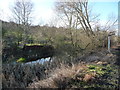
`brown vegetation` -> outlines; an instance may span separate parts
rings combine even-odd
[[[56,68],[51,74],[50,72],[50,77],[44,80],[38,81],[40,82],[35,82],[31,84],[30,84],[28,88],[61,88],[66,87],[66,86],[69,82],[71,79],[75,79],[78,74],[83,73],[86,69],[87,68],[86,65],[81,64],[75,65],[73,63],[72,67],[65,65],[62,64],[60,68]]]

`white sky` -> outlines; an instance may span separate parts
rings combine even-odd
[[[7,21],[6,20],[8,21],[8,17],[12,14],[11,13],[9,9],[9,6],[12,0],[0,0],[0,19]]]
[[[35,18],[34,22],[35,24],[44,23],[44,24],[49,22],[51,18],[56,14],[54,14],[53,5],[54,7],[53,3],[54,5],[53,0],[32,0],[34,3],[34,8],[35,12],[34,10],[34,15],[33,15]]]
[[[34,18],[34,22],[32,23],[36,24],[43,23],[48,23],[46,22],[50,21],[50,19],[54,16],[53,5],[53,0],[48,0],[50,1],[46,0],[32,0],[32,1],[34,5],[33,11],[34,10],[32,13],[34,14],[32,14]],[[0,19],[1,19],[5,21],[9,21],[13,18],[11,18],[12,16],[11,9],[14,4],[14,1],[16,0],[0,0]]]

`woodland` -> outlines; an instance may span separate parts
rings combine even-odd
[[[2,49],[1,53],[2,59],[2,73],[0,74],[2,78],[2,89],[15,88],[24,88],[22,89],[31,88],[59,88],[63,89],[78,88],[99,89],[99,88],[116,90],[119,89],[119,65],[117,61],[119,58],[120,37],[116,34],[113,28],[116,24],[117,20],[116,18],[112,23],[108,21],[106,27],[100,27],[99,25],[95,25],[98,20],[99,15],[90,15],[91,11],[89,7],[88,1],[82,2],[55,2],[55,12],[58,14],[60,21],[59,23],[64,22],[64,26],[58,27],[56,26],[57,19],[53,20],[49,24],[41,25],[31,25],[31,14],[33,6],[33,2],[26,2],[23,0],[18,0],[12,9],[14,20],[9,22],[1,20],[2,24],[2,45],[1,43]],[[109,42],[108,37],[110,37],[110,46],[108,42]],[[94,23],[94,27],[92,26]],[[111,32],[111,28],[113,29]]]

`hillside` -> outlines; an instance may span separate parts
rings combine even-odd
[[[107,38],[108,32],[102,31],[95,31],[96,36],[95,37],[97,38],[92,38],[86,35],[86,33],[81,29],[58,28],[54,27],[44,26],[29,26],[29,29],[26,29],[27,33],[24,32],[23,27],[18,25],[14,23],[7,22],[3,22],[2,33],[3,40],[2,45],[3,43],[2,59],[3,63],[2,68],[2,84],[3,88],[65,88],[63,89],[72,88],[108,88],[113,89],[118,88],[118,79],[119,75],[118,71],[118,67],[116,64],[116,57],[117,59],[116,52],[118,52],[114,49],[111,49],[111,54],[107,49]],[[41,57],[48,56],[50,55],[51,61],[47,61],[42,64],[40,63],[32,64],[33,59],[37,62],[36,60],[41,59]],[[115,46],[117,42],[113,40],[116,36],[112,37],[111,38],[111,47]],[[27,58],[27,62],[31,62],[31,64],[26,64],[26,62],[18,62],[16,61],[20,61],[21,58],[23,61]],[[49,46],[53,48],[50,49],[45,47]],[[51,53],[54,48],[54,54]]]

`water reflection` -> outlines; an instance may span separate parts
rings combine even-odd
[[[50,57],[46,58],[44,58],[36,60],[37,61],[28,62],[25,64],[35,64],[39,63],[40,64],[44,64],[44,62],[46,62],[50,60]]]

